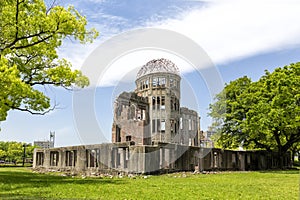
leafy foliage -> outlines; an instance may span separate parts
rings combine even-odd
[[[47,85],[58,86],[70,89],[76,86],[81,88],[87,86],[89,82],[87,77],[83,76],[79,70],[71,71],[71,64],[67,61],[58,57],[57,49],[61,46],[64,39],[66,38],[78,40],[82,43],[92,42],[98,36],[98,32],[94,29],[86,30],[87,21],[85,17],[81,16],[79,12],[71,6],[67,8],[60,6],[54,6],[46,7],[44,0],[1,0],[0,5],[0,13],[1,11],[0,23],[0,121],[6,120],[8,110],[13,109],[29,112],[33,114],[43,114],[51,110],[50,99],[38,90],[36,86],[43,85]]]
[[[33,157],[33,152],[35,147],[30,144],[23,143],[19,142],[6,142],[0,141],[0,160],[2,160],[10,162],[22,162],[23,157],[23,153],[24,149],[23,145],[26,145],[26,153],[25,158],[32,159]]]
[[[278,68],[272,73],[266,71],[265,75],[260,78],[257,82],[253,82],[247,77],[240,78],[229,83],[220,94],[216,96],[216,102],[210,106],[210,114],[216,121],[216,127],[218,127],[220,137],[218,141],[224,148],[234,148],[241,146],[248,148],[260,148],[277,151],[281,154],[287,151],[300,142],[300,63],[296,63],[282,68]]]

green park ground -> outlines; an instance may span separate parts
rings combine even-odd
[[[270,171],[242,172],[221,172],[205,174],[179,173],[175,173],[156,176],[116,177],[95,177],[91,178],[79,176],[62,176],[62,174],[54,173],[42,174],[32,172],[31,168],[13,167],[0,167],[0,199],[252,199],[276,199],[280,200],[285,199],[290,200],[295,199],[299,199],[299,170]]]

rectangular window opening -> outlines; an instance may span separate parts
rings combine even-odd
[[[164,133],[165,131],[165,120],[161,120],[161,132]]]
[[[56,151],[52,152],[50,152],[50,166],[58,166],[59,157],[59,153]]]
[[[157,103],[156,101],[157,109],[160,109],[160,97],[157,97]]]
[[[180,129],[183,129],[183,125],[182,122],[183,120],[181,116],[180,121]]]
[[[156,97],[152,97],[152,109],[155,110],[156,108]]]
[[[153,78],[152,81],[152,86],[155,87],[157,86],[157,78]]]
[[[131,135],[127,135],[129,136],[126,136],[126,141],[131,141],[132,136]]]
[[[145,88],[148,88],[149,82],[147,79],[145,82]]]
[[[165,108],[165,96],[162,96],[161,99],[161,109],[164,110]]]
[[[171,88],[172,87],[174,86],[174,81],[171,77],[170,80],[169,79],[170,82],[169,84]]]
[[[166,83],[166,78],[162,77],[161,79],[160,77],[160,85],[163,87],[165,87]]]

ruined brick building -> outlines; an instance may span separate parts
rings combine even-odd
[[[165,59],[159,59],[150,61],[140,69],[137,75],[135,91],[129,93],[125,92],[118,97],[115,103],[114,120],[112,132],[112,142],[119,142],[132,141],[138,145],[152,145],[160,142],[186,145],[193,146],[198,146],[199,118],[197,112],[180,106],[180,77],[178,67],[170,61]]]
[[[65,170],[79,172],[88,174],[93,173],[117,173],[121,172],[130,173],[163,173],[173,171],[216,170],[216,169],[229,170],[242,170],[269,169],[277,166],[276,155],[265,151],[235,151],[205,148],[201,147],[200,142],[200,124],[199,117],[197,112],[184,107],[180,107],[180,83],[181,79],[178,67],[170,61],[165,59],[155,59],[143,65],[137,74],[136,85],[136,89],[131,92],[124,92],[119,95],[115,101],[114,106],[114,117],[112,127],[112,143],[104,144],[87,145],[45,149],[35,149],[33,167],[38,168],[64,171]],[[286,167],[291,164],[289,156],[286,157],[284,161]]]

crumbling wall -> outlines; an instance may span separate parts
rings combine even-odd
[[[44,149],[35,149],[34,154],[33,169],[61,171],[84,174],[88,175],[99,174],[134,173],[140,174],[151,173],[165,173],[179,171],[196,171],[233,170],[261,170],[272,169],[278,167],[277,154],[265,151],[236,151],[217,149],[216,148],[210,149],[185,145],[166,143],[158,143],[154,145],[142,145],[140,146],[132,145],[132,142],[127,142],[123,143],[114,143],[92,145],[78,146]],[[291,167],[291,162],[290,155],[286,154],[284,161],[285,167]]]
[[[179,129],[180,137],[180,144],[182,144],[192,146],[198,146],[198,126],[199,126],[198,122],[199,122],[198,118],[198,114],[196,111],[192,110],[189,109],[185,107],[181,107],[180,110],[180,125]]]
[[[131,93],[123,92],[116,100],[115,104],[114,115],[114,119],[112,127],[112,142],[125,142],[132,141],[138,145],[147,145],[151,144],[151,139],[149,123],[149,108],[147,98],[139,97],[136,93]]]

